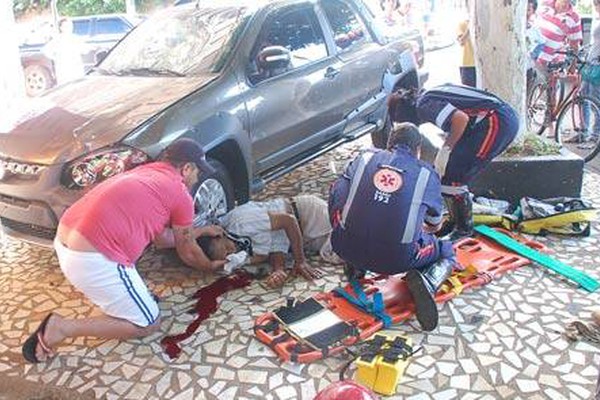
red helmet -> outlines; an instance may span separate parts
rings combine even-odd
[[[362,386],[355,382],[350,380],[344,380],[342,381],[334,382],[318,393],[314,400],[377,400],[378,398],[372,391],[363,386]]]

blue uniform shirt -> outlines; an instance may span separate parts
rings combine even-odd
[[[384,150],[369,150],[358,156],[349,166],[343,176],[338,179],[332,187],[329,202],[329,209],[333,227],[332,244],[335,252],[356,267],[379,272],[400,272],[410,269],[409,265],[414,261],[418,248],[417,242],[421,236],[423,222],[436,225],[442,220],[442,203],[440,178],[430,165],[418,160],[403,146],[391,152]]]
[[[451,117],[456,109],[460,110],[464,112],[470,117],[474,118],[475,123],[479,122],[492,111],[497,110],[507,104],[504,101],[492,94],[485,91],[470,87],[451,84],[444,84],[426,91],[418,97],[416,105],[418,118],[422,122],[429,122],[434,124],[446,132],[450,132]]]

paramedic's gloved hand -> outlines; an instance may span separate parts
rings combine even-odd
[[[452,150],[449,146],[444,145],[438,152],[435,159],[434,164],[435,169],[442,178],[445,173],[446,167],[449,160],[450,154]]]
[[[313,268],[305,261],[299,262],[297,260],[294,264],[293,270],[294,274],[299,275],[310,281],[323,277],[323,272],[318,269]]]
[[[242,250],[238,252],[227,255],[225,264],[224,269],[227,274],[231,273],[236,269],[248,263],[249,260],[247,252]]]
[[[224,235],[224,230],[221,226],[215,225],[206,225],[208,226],[203,226],[195,227],[194,229],[194,233],[196,238],[203,236],[218,237]]]

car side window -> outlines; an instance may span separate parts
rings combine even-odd
[[[85,19],[87,20],[74,20],[73,23],[73,33],[76,35],[85,36],[90,34],[90,22],[92,21]]]
[[[364,43],[371,42],[372,39],[364,23],[353,9],[345,2],[341,0],[329,0],[325,2],[320,2],[331,27],[334,36],[334,40],[338,51],[348,51]]]
[[[266,19],[263,28],[251,53],[250,79],[253,84],[260,81],[286,72],[327,57],[328,53],[323,32],[311,4],[290,7],[277,11]],[[290,59],[289,63],[282,63],[274,66],[265,61],[265,49],[277,46],[281,49],[276,56],[285,57],[279,53],[287,51]]]
[[[126,33],[130,29],[128,25],[122,20],[118,18],[105,18],[101,19],[96,19],[96,34],[119,34]]]

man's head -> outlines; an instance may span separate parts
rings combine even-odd
[[[555,3],[554,7],[556,12],[561,13],[569,11],[571,8],[571,0],[556,0]]]
[[[389,136],[386,149],[391,150],[400,146],[406,146],[414,156],[419,157],[421,146],[423,139],[418,127],[411,123],[406,122],[394,124],[392,131]]]
[[[390,117],[393,122],[410,122],[414,124],[419,124],[416,108],[417,90],[412,88],[410,89],[400,89],[390,95],[388,102],[388,106]]]
[[[168,162],[180,170],[185,182],[186,186],[191,189],[195,186],[199,179],[199,171],[203,174],[209,175],[215,172],[214,168],[206,161],[205,154],[202,148],[194,140],[187,138],[182,138],[176,140],[166,147],[160,155],[159,160]]]
[[[537,9],[538,5],[538,4],[537,0],[528,0],[527,13],[527,19],[530,19],[535,13]]]
[[[234,241],[224,235],[219,237],[203,236],[196,239],[198,244],[206,255],[211,261],[216,260],[224,260],[230,254],[235,253],[237,249]]]

